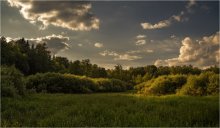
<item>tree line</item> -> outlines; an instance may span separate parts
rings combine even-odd
[[[91,64],[90,59],[70,61],[66,57],[56,56],[51,55],[51,53],[48,49],[45,43],[31,44],[23,38],[16,40],[9,41],[7,42],[5,37],[1,37],[1,65],[7,65],[9,66],[14,65],[18,69],[25,75],[30,75],[38,73],[54,72],[59,73],[68,73],[76,75],[92,77],[93,78],[113,78],[118,79],[135,84],[138,84],[156,77],[163,75],[187,74],[197,75],[203,72],[207,71],[211,71],[215,73],[219,73],[219,67],[215,66],[209,68],[205,70],[195,67],[191,65],[177,66],[167,67],[169,66],[164,66],[156,67],[155,65],[151,65],[140,67],[132,67],[126,70],[119,64],[115,65],[114,69],[107,69],[100,67],[96,64]]]

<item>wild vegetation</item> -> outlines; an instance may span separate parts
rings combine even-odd
[[[219,93],[219,74],[216,74],[212,72],[205,72],[198,75],[188,75],[190,76],[182,75],[166,75],[160,76],[156,78],[150,80],[137,85],[135,87],[138,92],[138,93],[148,95],[164,95],[169,94],[188,95],[194,96],[211,95],[218,95]]]
[[[78,76],[70,74],[50,73],[36,73],[38,74],[28,76],[27,79],[27,86],[26,84],[27,89],[37,90],[36,91],[36,92],[40,92],[59,93],[83,93],[102,92],[122,92],[132,88],[131,87],[128,83],[127,83],[117,79],[99,78],[91,78],[83,76]]]
[[[1,96],[4,97],[11,97],[24,96],[25,94],[26,89],[25,85],[25,81],[23,77],[23,74],[18,70],[14,67],[11,67],[1,66]]]
[[[189,127],[219,127],[219,107],[218,96],[199,97],[185,96],[177,96],[173,95],[169,96],[154,97],[150,96],[138,96],[134,94],[124,93],[79,94],[44,94],[36,94],[23,98],[3,98],[2,101],[1,119],[2,127],[9,126],[17,127],[21,126],[38,127],[42,126],[47,127],[72,127],[76,126],[81,127],[86,127],[90,126],[99,127],[105,127],[109,126],[116,127],[120,126],[123,127],[157,127],[172,127],[182,126]]]

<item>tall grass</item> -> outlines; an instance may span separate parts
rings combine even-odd
[[[217,96],[194,97],[188,96],[178,96],[174,95],[157,97],[153,96],[147,97],[124,93],[100,93],[98,94],[36,94],[23,98],[2,98],[1,122],[1,126],[41,126],[50,127],[54,126],[58,127],[89,126],[96,126],[94,127],[103,126],[122,126],[126,127],[130,126],[134,127],[147,126],[184,126],[188,127],[193,126],[200,127],[202,126],[207,127],[212,126],[219,127],[219,101]]]

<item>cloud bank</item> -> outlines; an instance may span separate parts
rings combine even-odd
[[[76,31],[88,31],[92,29],[99,29],[99,25],[100,21],[99,20],[91,11],[91,7],[92,7],[91,3],[87,2],[79,1],[75,2],[71,1],[52,1],[54,2],[48,1],[31,1],[11,0],[7,0],[10,6],[13,7],[18,8],[22,16],[31,23],[34,24],[40,24],[40,29],[45,29],[49,25],[65,28]]]
[[[203,68],[219,64],[220,52],[219,43],[220,33],[218,32],[216,32],[216,33],[210,36],[206,36],[201,39],[202,40],[193,41],[190,37],[186,37],[186,38],[182,40],[182,45],[180,48],[178,57],[165,60],[159,60],[161,59],[156,60],[154,64],[158,66],[165,65],[171,66],[176,65],[185,65],[192,64],[199,67]]]

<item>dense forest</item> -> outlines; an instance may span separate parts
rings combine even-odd
[[[140,93],[161,95],[166,94],[179,93],[195,95],[204,95],[218,93],[218,86],[219,82],[218,77],[219,71],[219,67],[215,66],[203,70],[192,65],[176,66],[169,67],[165,66],[156,67],[155,65],[150,65],[142,67],[132,67],[126,70],[119,64],[115,65],[114,69],[106,69],[95,64],[91,64],[90,59],[71,61],[64,57],[58,56],[52,56],[46,45],[47,44],[29,44],[28,40],[22,39],[7,42],[5,37],[1,37],[1,63],[2,71],[1,69],[2,81],[2,96],[14,95],[16,91],[7,91],[12,89],[11,83],[17,84],[16,88],[22,88],[22,81],[24,81],[25,86],[20,90],[30,89],[37,91],[38,92],[44,92],[44,91],[52,93],[56,92],[71,93],[101,92],[117,92],[135,89]],[[184,84],[184,90],[178,92]],[[19,82],[19,78],[25,78]],[[192,91],[183,91],[188,89]],[[195,87],[195,91],[191,89]],[[199,86],[196,85],[200,82]],[[6,77],[10,75],[10,78]]]

